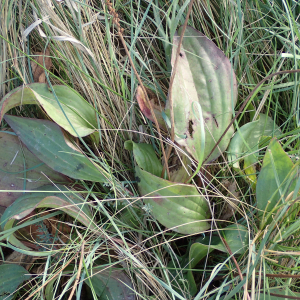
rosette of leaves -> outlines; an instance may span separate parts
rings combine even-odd
[[[225,130],[231,122],[233,110],[237,100],[237,85],[236,78],[229,60],[219,48],[210,40],[194,28],[187,26],[180,50],[177,66],[171,92],[171,97],[167,100],[166,105],[159,103],[155,97],[149,97],[151,102],[147,103],[142,87],[138,88],[136,97],[141,110],[147,118],[152,121],[156,118],[161,128],[171,127],[171,115],[174,116],[175,143],[198,162],[198,171],[205,158],[209,162],[219,157],[226,149],[234,130],[232,125],[224,135]],[[138,145],[132,142],[126,142],[125,147],[133,150],[137,164],[136,169],[139,190],[153,215],[160,223],[181,233],[196,233],[209,228],[207,221],[210,215],[208,204],[204,197],[200,194],[195,186],[184,184],[190,176],[186,176],[186,168],[187,162],[185,161],[177,175],[169,178],[177,182],[169,181],[161,178],[162,167],[150,145]],[[174,35],[171,65],[174,67],[182,27],[180,27],[178,33]],[[211,153],[215,143],[223,136],[218,148]],[[153,107],[154,115],[150,114]]]

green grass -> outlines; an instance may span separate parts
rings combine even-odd
[[[278,293],[274,288],[283,287],[286,291],[299,292],[299,278],[276,278],[273,274],[297,275],[299,271],[299,231],[296,225],[293,232],[285,232],[291,225],[299,223],[298,218],[292,220],[284,213],[290,205],[286,203],[276,221],[276,226],[259,229],[255,211],[256,203],[255,194],[244,177],[235,172],[224,156],[208,166],[207,185],[203,190],[207,195],[216,220],[206,235],[216,232],[228,223],[239,223],[248,227],[250,247],[243,255],[236,255],[236,259],[245,281],[240,281],[235,264],[229,255],[215,251],[206,256],[194,269],[198,292],[194,298],[188,295],[188,283],[182,270],[188,268],[188,251],[193,241],[203,235],[184,236],[168,230],[156,221],[147,210],[136,188],[134,173],[134,160],[130,152],[124,149],[124,142],[131,139],[138,142],[142,139],[153,144],[157,153],[161,154],[156,128],[140,112],[135,99],[135,92],[138,83],[110,17],[102,1],[67,1],[60,3],[54,1],[2,1],[1,3],[0,48],[1,57],[0,72],[0,98],[16,87],[32,82],[30,61],[35,59],[34,52],[43,51],[49,45],[54,68],[49,74],[49,84],[63,84],[72,87],[94,107],[97,115],[99,145],[88,137],[79,142],[84,152],[104,159],[106,165],[111,171],[111,185],[105,186],[95,183],[78,181],[74,186],[93,207],[95,212],[94,219],[98,226],[98,232],[84,228],[79,222],[72,225],[72,240],[62,253],[38,259],[32,263],[30,270],[35,276],[19,290],[16,299],[24,299],[41,286],[64,265],[70,262],[69,276],[58,275],[61,281],[54,281],[55,299],[67,299],[78,271],[80,245],[86,241],[83,269],[90,277],[93,267],[99,264],[121,267],[130,278],[136,299],[243,299],[243,284],[247,287],[251,299],[262,299],[265,292]],[[299,69],[299,46],[300,30],[299,21],[300,5],[294,1],[263,1],[195,0],[189,24],[202,32],[220,48],[231,61],[238,81],[239,96],[236,111],[259,81],[275,71]],[[125,39],[136,68],[143,82],[157,93],[161,99],[166,100],[171,72],[170,59],[172,48],[172,38],[177,27],[184,22],[189,1],[133,1],[114,1],[114,6],[120,17]],[[292,156],[299,156],[299,74],[288,74],[275,77],[261,86],[257,93],[235,123],[236,128],[256,119],[259,113],[268,114],[282,130],[280,141],[285,151]],[[224,223],[217,221],[228,202],[232,202],[233,195],[224,186],[226,180],[236,183],[237,213]],[[29,117],[46,117],[36,105],[14,109],[13,114]],[[24,37],[24,32],[35,20],[50,17]],[[261,145],[259,153],[260,163],[256,168],[259,174],[266,145]],[[81,274],[79,282],[76,299],[80,299],[80,290],[84,287]],[[2,241],[1,247],[3,261],[7,249]],[[63,223],[70,224],[70,219],[60,216]],[[38,292],[33,298],[42,299]],[[92,297],[96,298],[92,283]],[[1,129],[8,128],[3,121]],[[286,52],[294,57],[285,57]]]

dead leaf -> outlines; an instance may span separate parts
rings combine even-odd
[[[64,243],[68,243],[69,239],[69,235],[71,231],[71,227],[61,222],[55,217],[51,217],[49,218],[37,223],[24,227],[17,231],[18,238],[24,243],[25,241],[29,242],[30,248],[38,247],[37,248],[40,252],[44,246],[44,244],[46,248],[50,246],[49,245],[54,243],[53,249],[59,249],[61,246],[61,241]],[[34,217],[36,212],[32,212],[24,218],[21,222],[28,220],[29,217]],[[44,212],[39,214],[39,217],[41,217],[49,214],[49,212]]]
[[[145,87],[149,100],[150,104],[148,103],[145,95],[141,86],[138,86],[136,94],[136,98],[138,102],[138,104],[142,112],[147,118],[153,122],[154,122],[154,117],[151,112],[150,105],[152,106],[155,116],[160,127],[161,128],[165,130],[166,128],[165,122],[162,116],[162,112],[165,108],[165,104],[161,101],[160,101],[155,93],[148,88]]]
[[[32,256],[30,255],[26,255],[16,251],[14,251],[5,259],[5,263],[14,263],[19,265],[23,267],[27,270],[29,270],[32,265],[37,258],[37,257]]]
[[[33,53],[37,56],[36,59],[37,62],[31,61],[31,65],[34,82],[42,83],[46,83],[45,69],[40,66],[36,63],[38,63],[43,66],[48,70],[50,70],[52,67],[52,61],[50,57],[50,52],[49,47],[47,47],[44,56],[44,52],[39,52]]]

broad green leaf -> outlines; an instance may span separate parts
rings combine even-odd
[[[233,167],[238,171],[242,170],[241,169],[239,161],[243,159],[244,161],[244,171],[252,183],[256,184],[256,170],[254,165],[258,162],[258,153],[259,143],[260,139],[269,136],[277,136],[281,134],[281,132],[279,128],[274,122],[271,118],[264,114],[260,114],[258,120],[246,124],[239,128],[232,139],[228,148],[228,158],[229,162],[234,162]]]
[[[258,213],[260,220],[260,227],[262,227],[271,220],[271,216],[268,215],[273,209],[285,203],[285,196],[294,189],[295,183],[294,178],[291,177],[294,165],[290,158],[284,151],[277,140],[274,137],[271,141],[264,157],[262,168],[258,177],[256,190],[256,194]],[[272,213],[276,213],[275,209]]]
[[[92,268],[91,274],[86,278],[84,282],[95,292],[99,300],[134,300],[136,299],[132,284],[128,276],[120,269],[113,267],[96,266]],[[46,300],[53,300],[54,294],[54,285],[58,278],[53,278],[47,285],[45,289],[45,296]],[[70,270],[62,272],[66,275],[68,274],[70,276],[74,275],[74,268],[70,265],[66,268]],[[88,297],[93,294],[88,290],[88,295],[84,294],[85,300],[94,299],[93,297]]]
[[[134,207],[123,207],[118,205],[118,213],[117,217],[118,217],[115,221],[118,227],[133,228],[138,229],[136,228],[140,228],[140,224],[142,221],[144,215],[144,211],[142,209]],[[109,230],[114,232],[117,230],[116,229],[112,224]]]
[[[191,247],[189,253],[189,267],[188,265],[189,270],[187,272],[186,277],[188,281],[189,285],[189,291],[192,296],[194,296],[197,292],[198,291],[194,276],[191,270],[192,269],[196,266],[198,262],[206,256],[206,255],[214,250],[213,248],[210,248],[206,245],[205,245],[198,243],[193,243]]]
[[[89,280],[85,281],[96,293],[100,300],[132,300],[136,299],[134,289],[133,291],[133,286],[129,278],[125,273],[125,272],[121,270],[116,268],[111,268],[97,267],[93,269],[93,273]]]
[[[67,144],[62,131],[59,126],[52,122],[47,120],[40,120],[6,115],[4,118],[20,139],[28,148],[32,153],[54,170],[75,179],[87,180],[99,182],[106,182],[109,175],[103,168],[95,164],[80,152],[71,147]]]
[[[244,226],[239,224],[232,224],[223,229],[218,229],[220,234],[226,241],[231,249],[232,253],[236,253],[240,254],[244,253],[248,246],[248,241],[249,233],[248,229]],[[211,237],[208,235],[203,238],[199,238],[195,241],[203,246],[218,250],[224,252],[228,252],[220,238],[218,233],[214,233]]]
[[[3,98],[0,104],[1,109],[0,112],[0,122],[7,111],[14,107],[27,104],[40,104],[52,120],[67,131],[74,136],[80,136],[82,137],[93,133],[97,127],[95,112],[92,106],[70,88],[66,86],[60,85],[53,86],[55,96],[45,83],[34,83],[28,85],[19,87],[13,90]],[[56,96],[59,102],[58,104]]]
[[[218,234],[211,237],[207,236],[204,238],[198,238],[195,243],[191,246],[189,254],[189,269],[192,269],[198,264],[198,262],[215,249],[224,252],[228,253],[228,252]],[[244,253],[247,249],[248,245],[248,238],[249,234],[247,228],[241,225],[237,224],[232,224],[225,228],[220,231],[220,235],[224,237],[230,248],[232,253],[236,253],[240,254]],[[191,295],[195,295],[197,292],[196,282],[195,282],[192,271],[190,270],[187,273],[187,278],[189,282]]]
[[[0,152],[0,215],[4,212],[5,208],[12,204],[21,194],[20,192],[15,192],[13,191],[31,190],[50,183],[50,182],[59,183],[69,183],[70,179],[63,175],[54,171],[30,152],[25,145],[21,143],[17,136],[14,135],[10,132],[0,132],[0,144],[1,142]]]
[[[20,266],[15,264],[2,264],[4,265],[0,265],[0,300],[9,300],[13,298],[15,293],[20,285],[31,277],[27,270]]]
[[[137,166],[136,169],[136,175],[138,182],[138,188],[140,193],[144,198],[144,202],[150,207],[151,213],[161,224],[177,232],[184,234],[190,234],[202,232],[208,229],[210,226],[207,221],[210,217],[210,213],[208,205],[204,197],[200,195],[196,187],[193,185],[174,183],[163,179],[143,170]]]
[[[134,157],[139,167],[148,172],[159,177],[161,176],[162,170],[162,165],[157,157],[152,145],[143,143],[136,143],[132,141],[126,141],[124,145],[125,149],[129,150],[133,150]]]
[[[210,40],[197,30],[191,27],[187,27],[185,31],[173,86],[172,87],[172,97],[175,126],[175,139],[178,144],[184,147],[196,160],[201,161],[202,156],[210,161],[216,159],[227,147],[233,132],[233,127],[227,132],[216,150],[207,159],[207,157],[231,121],[233,109],[237,100],[237,82],[229,60],[219,48]],[[173,45],[172,58],[171,62],[174,67],[179,39],[182,27],[180,27],[178,34],[174,36]],[[166,114],[170,116],[170,100],[166,105]],[[205,148],[204,150],[201,142],[205,137]],[[203,126],[205,127],[205,134],[203,134]]]
[[[24,218],[30,214],[35,208],[49,208],[58,209],[66,213],[86,226],[91,229],[95,229],[97,228],[96,224],[92,220],[93,218],[89,209],[84,203],[83,199],[75,193],[71,193],[68,189],[63,186],[58,185],[54,186],[50,185],[48,186],[44,186],[33,192],[27,193],[18,198],[13,204],[6,209],[0,220],[1,227],[3,231],[11,229],[16,221]],[[9,237],[9,242],[17,247],[27,250],[30,249],[22,244],[14,235]]]

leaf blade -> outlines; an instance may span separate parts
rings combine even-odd
[[[0,300],[8,300],[13,298],[13,294],[17,289],[20,284],[24,281],[29,279],[30,277],[27,270],[22,267],[18,265],[12,264],[2,264],[4,265],[0,265]]]
[[[0,102],[1,107],[0,114],[0,123],[6,111],[7,113],[11,108],[22,105],[31,104],[40,104],[52,120],[62,127],[72,135],[83,137],[92,133],[96,130],[97,126],[95,111],[90,104],[89,104],[69,87],[61,85],[56,85],[52,87],[55,95],[49,90],[47,84],[41,83],[33,83],[25,86],[18,87],[6,95]]]
[[[294,165],[289,156],[285,152],[277,140],[273,137],[266,151],[263,161],[263,165],[257,180],[256,193],[258,216],[261,217],[265,214],[269,213],[278,205],[284,201],[283,195],[293,190],[296,182],[291,176]],[[263,217],[260,221],[260,225],[261,227],[270,222],[270,215],[266,221]]]
[[[195,29],[188,26],[185,32],[173,86],[172,87],[172,97],[175,125],[176,141],[181,145],[186,147],[187,151],[199,161],[204,150],[204,156],[209,161],[216,159],[228,146],[233,130],[233,126],[227,132],[219,145],[220,150],[216,149],[208,159],[207,157],[217,141],[222,135],[225,129],[231,121],[233,108],[237,100],[237,82],[229,60],[219,48],[211,41],[201,33]],[[202,148],[199,142],[204,137],[200,130],[202,125],[199,118],[192,108],[193,102],[199,103],[202,109],[202,113],[205,125],[205,149]],[[177,48],[179,41],[179,35],[175,35],[173,41],[172,62],[173,67],[175,61]],[[171,103],[167,102],[167,111],[170,110],[169,104]],[[180,34],[182,26],[179,31]]]
[[[102,267],[97,267],[93,269],[94,276],[90,277],[90,282],[88,279],[86,282],[90,287],[92,286],[98,296],[100,300],[107,300],[105,299],[114,300],[132,300],[136,299],[132,284],[128,276],[122,271],[115,268],[111,268],[105,269]]]
[[[148,196],[144,198],[144,202],[151,205],[151,213],[160,223],[174,231],[184,234],[198,233],[208,229],[210,225],[207,221],[209,217],[209,208],[206,201],[198,192],[195,186],[191,185],[174,183],[155,176],[141,169],[137,165],[136,170],[136,175],[139,181],[138,186],[141,196]]]
[[[3,213],[4,209],[10,205],[20,196],[20,192],[15,192],[13,191],[32,190],[50,183],[50,181],[56,183],[69,183],[70,179],[66,176],[53,170],[31,153],[24,144],[21,143],[17,136],[4,132],[0,132],[0,141],[1,145],[0,150],[0,190],[3,192],[0,192],[0,213]]]
[[[50,121],[24,118],[6,115],[4,118],[20,139],[32,153],[54,170],[75,179],[87,180],[99,182],[106,182],[109,175],[104,169],[92,163],[89,159],[79,152],[68,146],[61,130],[58,125]]]
[[[134,157],[139,167],[148,172],[159,177],[161,176],[162,170],[163,168],[158,158],[157,157],[152,145],[143,143],[136,143],[132,141],[126,141],[124,145],[125,149],[133,151]]]

